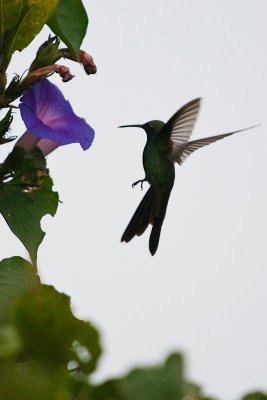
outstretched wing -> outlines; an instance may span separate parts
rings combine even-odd
[[[259,125],[255,125],[244,129],[239,130],[224,134],[222,134],[201,139],[196,140],[189,142],[181,149],[181,146],[175,154],[175,150],[176,152],[175,145],[170,155],[170,156],[172,160],[178,162],[180,166],[185,161],[188,156],[198,149],[217,141],[229,136],[233,135],[233,134],[251,129]]]
[[[184,148],[184,147],[188,142],[192,133],[200,108],[201,102],[201,98],[196,98],[186,104],[176,112],[162,128],[158,134],[158,138],[163,139],[171,139],[173,146],[180,148],[181,152]]]

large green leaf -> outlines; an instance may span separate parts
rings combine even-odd
[[[55,215],[58,199],[57,194],[45,189],[38,189],[37,191],[30,193],[26,193],[17,189],[11,185],[7,185],[5,189],[1,191],[0,202],[0,210],[13,233],[20,239],[28,251],[33,262],[36,262],[37,254],[37,250],[45,234],[41,229],[40,222],[43,216],[47,214]]]
[[[77,54],[87,30],[88,23],[88,19],[86,11],[81,0],[60,0],[55,10],[49,19],[47,23],[50,28],[68,47],[74,54]]]
[[[29,293],[17,303],[14,321],[17,328],[23,344],[25,354],[30,358],[48,365],[66,365],[70,361],[74,362],[79,371],[85,373],[89,373],[94,370],[101,351],[98,332],[90,323],[79,320],[73,315],[70,308],[69,299],[66,295],[59,293],[52,287],[43,285],[33,293]]]
[[[21,257],[12,257],[2,260],[0,263],[0,324],[6,323],[10,321],[11,317],[11,311],[18,298],[23,295],[30,291],[39,284],[39,280],[35,273],[32,265]]]
[[[23,0],[0,0],[0,25],[1,33],[3,34],[8,31],[12,30],[16,25],[18,22],[21,15],[22,8],[23,4]]]
[[[7,55],[8,60],[16,50],[22,50],[29,45],[34,38],[40,31],[58,4],[58,0],[37,0],[29,2],[28,7],[25,14],[17,26],[16,30],[12,36],[12,40],[10,40]]]
[[[43,216],[47,214],[54,215],[56,211],[58,203],[58,194],[52,191],[52,181],[45,167],[45,160],[40,151],[36,150],[31,154],[25,154],[22,148],[15,147],[14,150],[0,169],[0,176],[3,174],[2,178],[7,177],[0,185],[0,211],[12,231],[21,241],[28,251],[33,262],[36,262],[38,248],[45,234],[41,229],[40,222]]]

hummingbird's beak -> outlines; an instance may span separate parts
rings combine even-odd
[[[136,127],[143,128],[143,125],[137,124],[133,124],[135,125],[124,125],[117,127],[119,128],[132,127]]]

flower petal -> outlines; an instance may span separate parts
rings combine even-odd
[[[84,150],[88,149],[91,145],[94,139],[94,130],[84,119],[77,116],[74,112],[69,102],[64,97],[60,90],[48,80],[45,79],[38,82],[31,88],[27,90],[21,99],[20,108],[22,118],[26,126],[28,131],[40,138],[46,138],[55,142],[59,145],[64,145],[72,143],[79,143]]]

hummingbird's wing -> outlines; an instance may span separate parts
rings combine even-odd
[[[188,142],[183,148],[182,151],[176,153],[176,155],[174,151],[171,152],[170,156],[172,160],[178,162],[180,166],[185,161],[188,156],[198,149],[215,142],[224,138],[232,135],[236,133],[240,132],[256,127],[257,125],[246,128],[228,133],[218,135],[200,139]]]
[[[175,145],[183,147],[189,140],[193,130],[200,108],[201,102],[201,98],[196,98],[186,104],[175,113],[161,129],[158,135],[159,138],[165,139],[167,138],[171,140]]]

